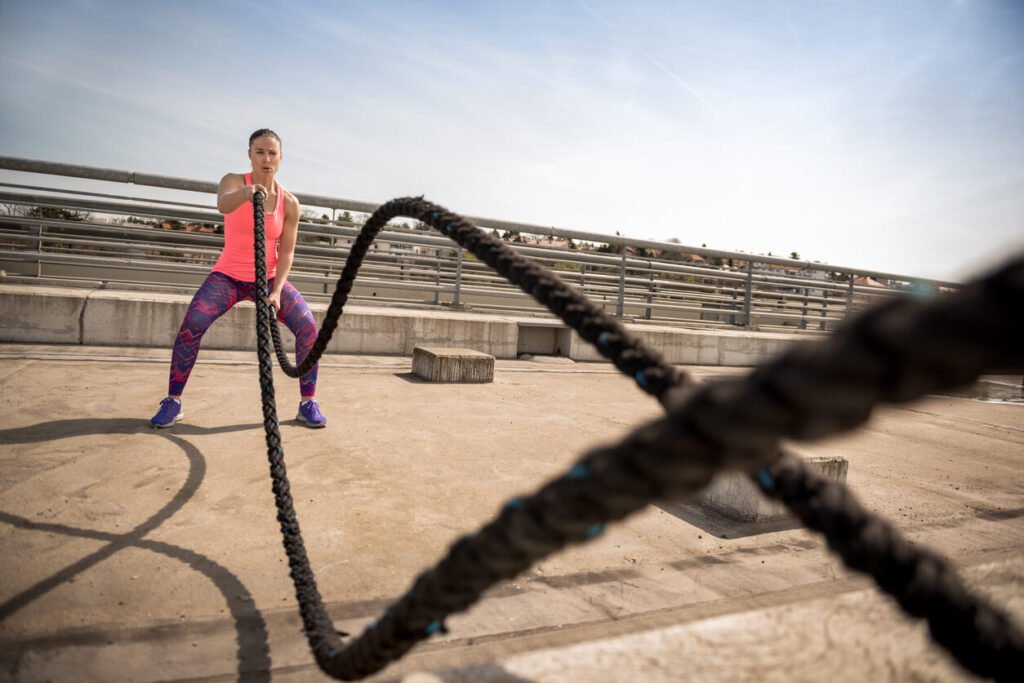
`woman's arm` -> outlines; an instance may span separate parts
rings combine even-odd
[[[297,229],[301,210],[299,202],[291,193],[286,191],[285,198],[285,214],[283,228],[278,251],[278,261],[273,290],[270,294],[270,304],[280,311],[280,297],[293,263],[294,251],[297,239]]]
[[[246,185],[244,176],[234,173],[229,173],[224,176],[220,182],[218,189],[217,202],[217,209],[223,214],[228,214],[236,210],[243,204],[251,201],[257,191],[264,192],[264,201],[269,194],[265,187],[259,184]]]

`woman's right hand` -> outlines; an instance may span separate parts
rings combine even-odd
[[[252,202],[257,192],[263,192],[263,201],[266,202],[269,193],[265,187],[260,184],[253,183],[253,184],[246,186],[247,192],[247,200]]]

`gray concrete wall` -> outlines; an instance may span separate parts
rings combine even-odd
[[[167,347],[172,345],[191,298],[189,295],[118,290],[51,287],[0,283],[0,342],[78,344],[101,346]],[[515,358],[518,353],[559,354],[577,361],[603,361],[596,350],[557,320],[438,310],[418,310],[347,306],[327,351],[337,353],[411,356],[416,345],[475,349],[501,359]],[[726,330],[693,330],[647,325],[627,326],[646,343],[661,352],[669,363],[722,366],[752,366],[779,352],[796,337],[790,335]],[[231,310],[212,327],[203,340],[204,349],[255,349],[255,306],[245,302]],[[328,304],[312,302],[310,306],[320,323]]]
[[[662,353],[667,362],[675,364],[721,366],[752,366],[779,353],[795,340],[795,336],[784,334],[726,330],[690,330],[675,328],[640,325],[630,327],[630,331],[636,335],[646,344]],[[597,349],[582,339],[575,331],[571,331],[571,338],[568,345],[568,357],[578,361],[596,361],[602,358]]]

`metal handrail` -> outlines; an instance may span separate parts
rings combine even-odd
[[[513,223],[471,217],[479,226],[604,244],[605,254],[593,249],[562,250],[540,245],[511,244],[522,254],[541,260],[619,315],[661,322],[827,329],[870,300],[897,295],[900,289],[916,286],[952,289],[955,283],[794,260]],[[219,234],[165,230],[152,225],[0,215],[0,267],[15,275],[128,283],[163,282],[177,286],[202,276],[216,259],[223,237]],[[376,240],[352,297],[435,305],[464,304],[486,309],[541,313],[532,299],[508,285],[441,235],[393,225]],[[10,206],[71,211],[156,222],[202,223],[222,231],[223,215],[205,204],[24,183],[0,182],[0,201]],[[291,278],[328,289],[360,227],[352,221],[302,221]],[[51,174],[212,194],[216,184],[186,179],[0,157],[0,169]],[[376,204],[298,194],[305,204],[357,212],[372,211]],[[881,290],[852,283],[856,275],[897,281],[898,289]],[[724,265],[686,262],[690,254],[720,260]],[[646,256],[623,253],[628,248],[654,249],[658,255]],[[849,276],[845,283],[830,280],[832,272]],[[433,301],[414,298],[421,293],[433,297]]]

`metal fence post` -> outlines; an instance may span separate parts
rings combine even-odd
[[[439,250],[436,254],[435,269],[435,284],[434,305],[440,305],[441,274],[441,255]]]
[[[854,293],[854,276],[851,272],[849,276],[847,292],[847,296],[846,317],[849,317],[853,313]]]
[[[654,283],[654,274],[653,271],[649,274],[649,281],[647,299],[648,306],[645,310],[644,318],[647,320],[651,320],[652,316],[652,309],[650,305],[653,303]]]
[[[44,226],[41,222],[36,228],[36,233],[37,271],[37,278],[42,278],[42,249]]]
[[[803,290],[803,299],[801,313],[800,329],[807,329],[807,299],[809,295],[809,291],[806,287]]]
[[[748,260],[746,266],[747,277],[745,285],[743,308],[743,326],[749,327],[751,323],[752,295],[752,261]]]
[[[460,296],[463,260],[463,251],[460,247],[458,251],[458,255],[456,267],[455,289],[454,293],[453,306],[461,306]]]
[[[616,307],[616,316],[620,318],[624,316],[625,275],[626,269],[626,249],[623,245],[620,263],[619,285],[618,290],[618,297]]]
[[[827,324],[828,297],[829,291],[823,288],[822,293],[823,300],[820,314],[821,318],[818,329],[822,331],[826,330]]]

